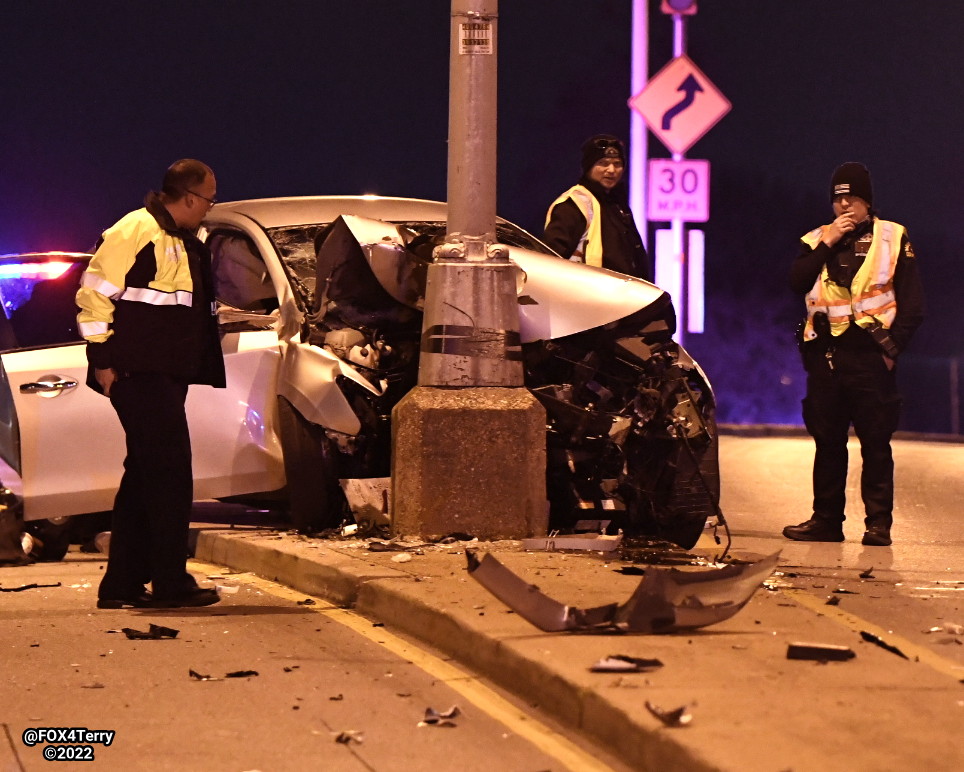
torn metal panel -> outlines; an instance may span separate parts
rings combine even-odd
[[[588,609],[581,609],[563,604],[547,596],[536,586],[528,583],[488,553],[480,560],[472,551],[466,550],[469,574],[515,612],[540,629],[547,632],[572,631],[615,631],[649,633],[665,633],[697,628],[723,621],[734,615],[746,604],[763,581],[775,568],[779,553],[751,562],[704,569],[686,570],[650,566],[632,596],[622,605],[614,603]]]

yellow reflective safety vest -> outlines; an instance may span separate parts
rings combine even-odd
[[[889,329],[896,317],[897,306],[893,283],[893,278],[906,228],[894,222],[878,219],[874,221],[871,245],[849,288],[831,282],[826,264],[806,297],[807,319],[803,335],[805,342],[817,338],[813,325],[813,316],[820,311],[827,314],[832,335],[839,336],[847,329],[852,321],[865,328],[876,322]],[[802,241],[813,249],[818,245],[827,226],[823,226],[803,236]]]
[[[603,255],[601,224],[601,208],[599,202],[587,188],[577,184],[558,197],[550,206],[546,218],[545,227],[549,224],[553,209],[559,204],[571,198],[587,221],[587,228],[577,244],[575,249],[570,259],[584,262],[589,265],[601,267]]]

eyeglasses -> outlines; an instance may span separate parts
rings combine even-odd
[[[192,190],[184,188],[182,189],[184,193],[187,193],[195,196],[201,198],[206,201],[212,206],[217,203],[217,198],[209,198]]]

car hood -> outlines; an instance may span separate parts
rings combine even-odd
[[[612,323],[658,303],[664,304],[668,310],[667,324],[672,329],[675,323],[668,295],[653,284],[629,276],[517,247],[509,246],[509,257],[519,270],[517,286],[520,318],[520,334],[523,343],[559,338]],[[424,262],[410,250],[408,235],[391,223],[352,215],[345,215],[340,218],[362,251],[375,277],[386,292],[399,302],[421,310],[424,299]]]

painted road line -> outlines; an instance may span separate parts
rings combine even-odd
[[[960,682],[964,681],[964,667],[902,637],[867,621],[836,606],[828,606],[825,597],[818,597],[805,590],[793,588],[781,588],[780,591],[798,603],[857,633],[864,631],[875,635],[886,643],[897,648],[911,660],[923,663],[940,673],[951,677]]]
[[[222,574],[222,566],[190,560],[189,567],[206,575],[245,583],[276,597],[295,602],[311,597],[315,604],[303,606],[308,610],[320,614],[349,628],[368,640],[381,646],[439,680],[471,702],[476,707],[504,725],[513,733],[523,738],[573,772],[613,772],[612,768],[533,717],[518,708],[491,688],[480,682],[477,677],[391,633],[382,627],[373,627],[372,621],[350,610],[338,607],[323,599],[300,592],[249,573],[237,574]]]

